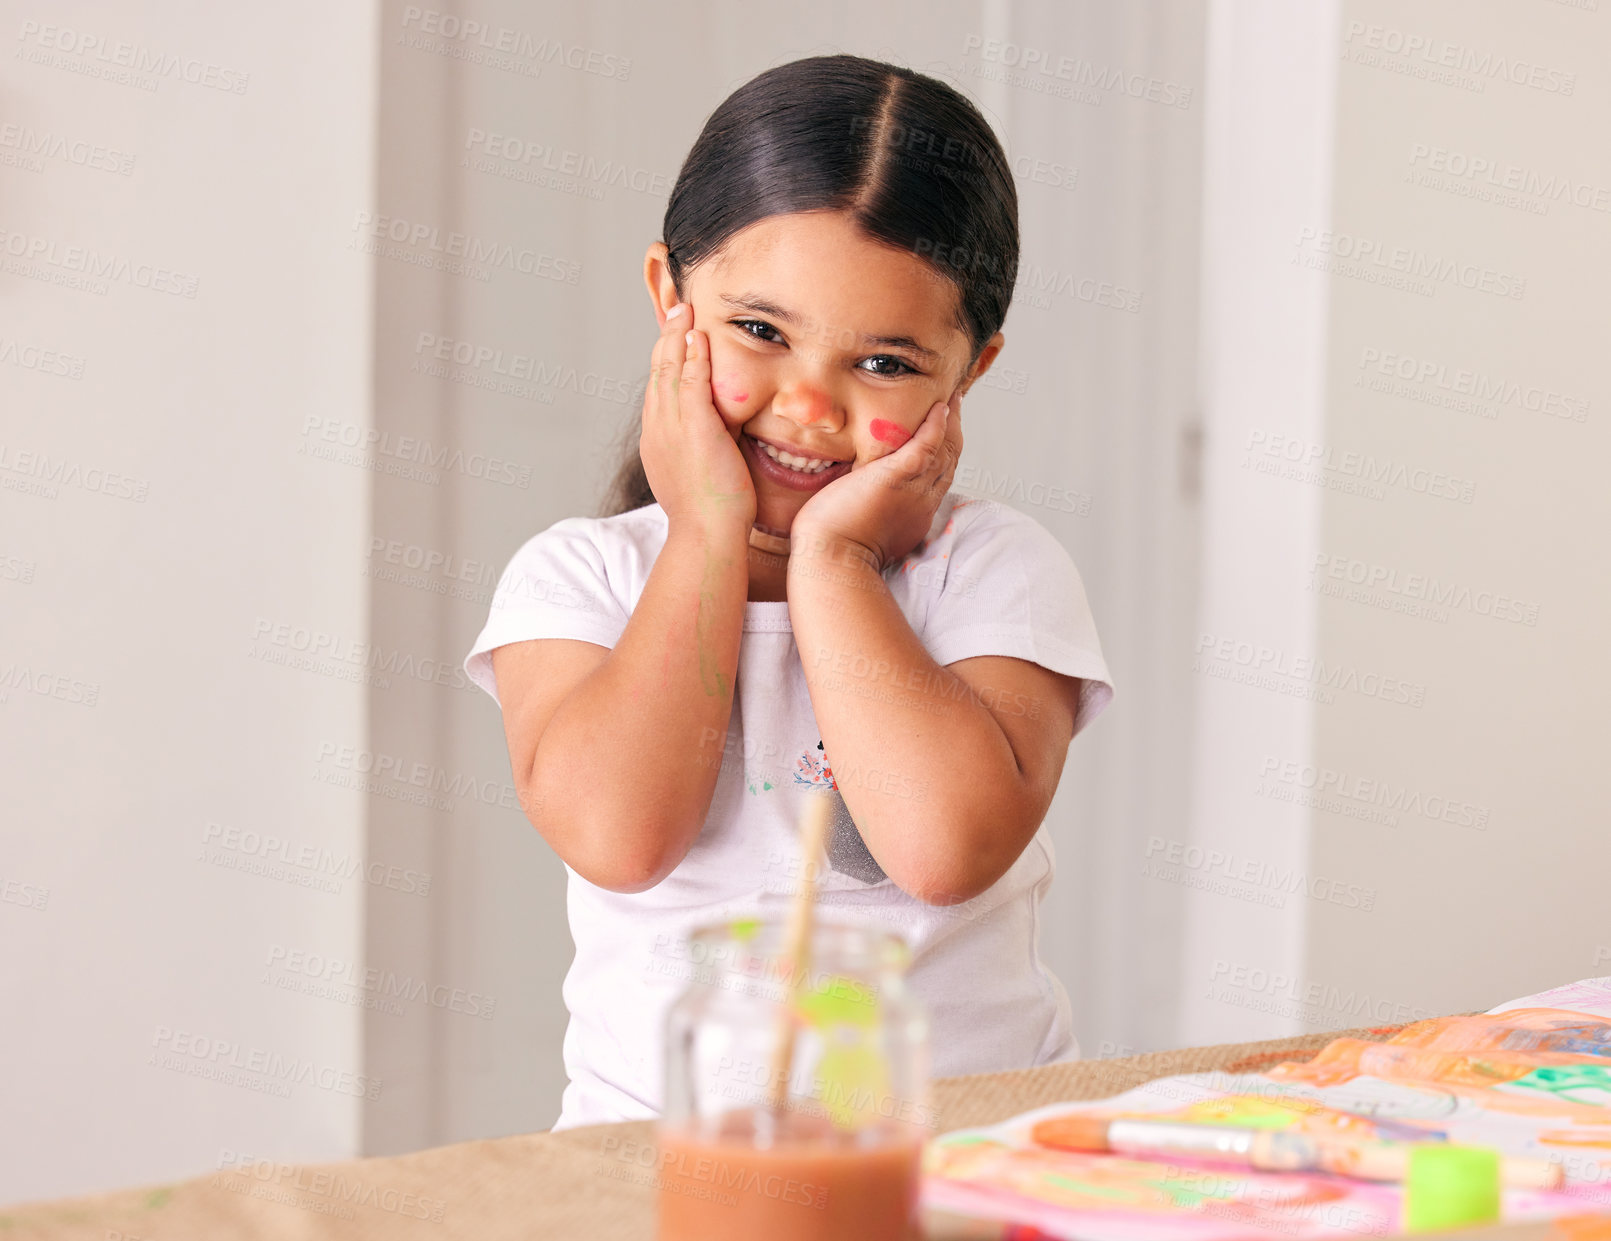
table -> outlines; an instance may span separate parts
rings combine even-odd
[[[638,1121],[451,1144],[402,1155],[311,1165],[261,1164],[249,1170],[208,1171],[180,1183],[115,1191],[0,1209],[0,1237],[7,1241],[212,1241],[224,1238],[270,1241],[652,1241],[654,1231],[653,1122]],[[1157,1077],[1202,1071],[1254,1072],[1283,1060],[1306,1059],[1336,1036],[1383,1040],[1399,1026],[1322,1033],[1268,1041],[1197,1048],[1112,1059],[1070,1061],[1027,1070],[937,1079],[930,1095],[940,1132],[998,1121],[1047,1102],[1104,1098]],[[1460,1237],[1518,1241],[1611,1241],[1611,1215],[1535,1224],[1515,1224],[1460,1232]],[[986,1236],[961,1221],[934,1218],[928,1235],[936,1241]]]

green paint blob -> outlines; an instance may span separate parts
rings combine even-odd
[[[822,1103],[836,1127],[846,1131],[855,1131],[879,1119],[879,1101],[887,1098],[889,1090],[887,1066],[883,1052],[874,1042],[881,1016],[877,992],[863,982],[831,974],[795,1000],[796,1015],[827,1045],[816,1065],[815,1097]]]
[[[880,1119],[879,1100],[887,1096],[888,1082],[884,1058],[878,1049],[863,1044],[844,1047],[834,1047],[824,1052],[816,1067],[816,1097],[823,1104],[836,1127],[845,1131],[856,1131]]]
[[[1603,1105],[1611,1102],[1611,1068],[1595,1065],[1543,1066],[1510,1083],[1512,1087],[1542,1091],[1574,1102],[1592,1105]]]
[[[796,1002],[797,1010],[808,1026],[819,1031],[834,1025],[866,1028],[876,1024],[880,1016],[877,995],[869,986],[843,976],[829,976],[809,992],[799,996]]]
[[[1404,1192],[1403,1220],[1405,1232],[1422,1232],[1497,1221],[1500,1217],[1500,1190],[1498,1152],[1493,1148],[1437,1143],[1414,1143],[1411,1148]]]

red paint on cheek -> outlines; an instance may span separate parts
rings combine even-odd
[[[726,400],[736,404],[741,404],[749,399],[748,391],[742,391],[740,385],[729,381],[713,380],[713,388],[717,395]]]
[[[881,442],[898,447],[911,438],[911,434],[897,424],[881,418],[874,418],[869,425],[869,430],[872,435]]]

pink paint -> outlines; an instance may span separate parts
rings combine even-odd
[[[738,386],[730,382],[715,380],[712,384],[716,394],[724,399],[737,404],[741,404],[749,399],[749,393],[737,390]]]
[[[881,418],[874,418],[869,425],[869,430],[872,435],[881,442],[892,445],[897,448],[911,438],[911,434],[895,423]]]

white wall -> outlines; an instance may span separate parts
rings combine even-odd
[[[1311,562],[1319,530],[1320,498],[1312,489],[1257,485],[1245,465],[1247,444],[1273,434],[1313,439],[1322,423],[1326,293],[1289,264],[1287,236],[1328,216],[1331,186],[1330,144],[1336,10],[1331,4],[1225,3],[1210,5],[1203,189],[1201,380],[1203,428],[1202,598],[1190,647],[1171,654],[1197,681],[1193,789],[1189,825],[1149,842],[1148,873],[1181,889],[1187,906],[1176,1042],[1196,1044],[1275,1036],[1294,1028],[1280,1016],[1224,1002],[1223,963],[1255,959],[1268,971],[1294,978],[1301,974],[1306,909],[1263,883],[1226,885],[1226,874],[1304,873],[1309,855],[1307,814],[1302,807],[1259,797],[1251,791],[1260,759],[1268,751],[1306,760],[1310,750],[1311,708],[1302,698],[1253,690],[1233,677],[1258,650],[1312,651],[1315,603],[1289,583]]]
[[[1573,4],[1404,6],[1348,0],[1336,11],[1229,2],[1212,10],[1204,247],[1205,532],[1203,638],[1232,640],[1204,650],[1193,840],[1200,848],[1172,872],[1194,888],[1178,1042],[1194,1043],[1390,1022],[1478,1008],[1600,972],[1611,959],[1603,881],[1611,851],[1597,784],[1611,732],[1598,701],[1611,582],[1599,543],[1607,527],[1604,347],[1611,175],[1603,134],[1611,37],[1604,13]],[[1422,615],[1431,580],[1449,601]],[[1460,405],[1469,384],[1497,394]]]
[[[226,14],[207,4],[144,5],[139,13],[97,5],[4,3],[0,21],[9,38],[0,105],[0,559],[0,941],[0,994],[7,996],[0,1075],[0,1201],[15,1201],[196,1174],[217,1166],[221,1147],[268,1157],[322,1159],[357,1153],[361,1084],[361,1009],[263,983],[275,946],[359,959],[365,888],[361,875],[328,892],[242,869],[263,861],[264,837],[328,852],[338,866],[363,856],[360,796],[313,779],[322,741],[364,735],[366,694],[354,681],[270,662],[278,624],[362,641],[369,629],[364,559],[372,474],[301,454],[309,414],[368,423],[370,333],[368,260],[344,249],[350,212],[368,199],[375,109],[371,7],[300,4]],[[178,67],[150,90],[79,71],[114,70],[121,40]],[[197,1074],[258,1056],[291,1066],[288,1096]],[[99,285],[73,287],[78,246],[116,264]],[[236,1045],[215,1060],[194,1037]],[[102,40],[87,56],[65,52],[87,36]],[[18,274],[36,241],[48,249]]]
[[[1611,13],[1564,5],[1420,5],[1413,22],[1381,0],[1347,0],[1340,74],[1332,262],[1352,256],[1356,266],[1307,274],[1330,293],[1325,446],[1368,455],[1389,472],[1377,497],[1325,489],[1318,584],[1371,597],[1319,593],[1305,576],[1287,582],[1319,605],[1319,653],[1335,666],[1412,682],[1419,707],[1354,691],[1316,709],[1314,763],[1338,774],[1313,818],[1314,870],[1375,891],[1373,910],[1312,901],[1305,1019],[1322,1021],[1365,998],[1373,1015],[1471,1010],[1607,970],[1611,957],[1611,842],[1602,789],[1611,729],[1603,704],[1611,578],[1603,542],[1611,520],[1604,465],[1611,456],[1605,291],[1611,280],[1611,153],[1604,128],[1611,96]],[[1389,54],[1398,39],[1418,35],[1467,78],[1452,84],[1401,72],[1430,62]],[[1436,275],[1409,290],[1356,275],[1387,272],[1394,252]],[[1436,401],[1460,397],[1461,371],[1493,392],[1472,412]],[[1475,69],[1501,55],[1520,65],[1521,84]],[[1441,606],[1420,596],[1433,589],[1454,594]],[[1398,609],[1429,602],[1430,616]]]

